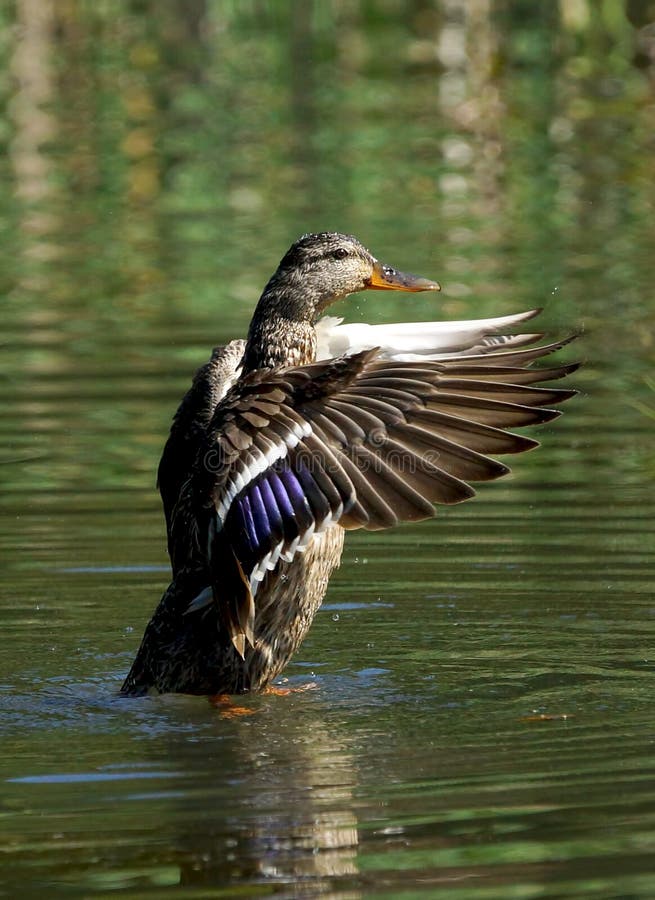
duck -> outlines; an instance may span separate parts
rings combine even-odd
[[[284,669],[306,635],[327,591],[329,578],[340,562],[347,530],[376,531],[433,517],[437,508],[466,501],[476,494],[472,484],[497,479],[511,470],[495,456],[521,453],[539,446],[534,438],[508,430],[546,423],[561,414],[557,407],[576,391],[543,384],[568,376],[578,364],[532,365],[564,347],[573,338],[543,343],[544,333],[515,330],[540,313],[538,309],[493,318],[370,325],[324,315],[328,305],[359,291],[439,292],[437,281],[403,272],[381,262],[353,235],[324,232],[302,235],[288,250],[260,296],[246,337],[217,348],[197,372],[174,417],[157,472],[173,578],[146,627],[140,647],[120,692],[128,696],[168,693],[230,695],[267,690]]]

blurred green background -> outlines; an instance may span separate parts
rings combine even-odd
[[[654,4],[611,0],[414,2],[226,2],[64,2],[21,0],[0,6],[2,73],[0,84],[0,205],[5,376],[91,379],[113,367],[161,367],[186,376],[212,343],[243,332],[260,290],[289,243],[304,231],[332,229],[353,232],[383,260],[442,280],[442,298],[418,297],[408,306],[395,298],[350,301],[348,315],[378,320],[472,317],[548,305],[548,326],[585,327],[593,334],[593,357],[612,356],[612,379],[622,377],[635,402],[648,403],[650,392],[639,376],[643,358],[652,356],[654,307],[650,297],[655,191],[653,140]],[[53,469],[11,471],[11,478],[52,482]],[[92,481],[113,477],[97,457]],[[125,478],[140,461],[120,458]],[[142,410],[137,417],[147,431],[157,426]],[[69,476],[75,484],[83,473],[69,461]],[[629,352],[614,352],[629,334]]]

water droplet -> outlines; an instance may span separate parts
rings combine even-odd
[[[332,620],[336,622],[339,621],[339,615],[338,613],[334,613],[332,616]]]

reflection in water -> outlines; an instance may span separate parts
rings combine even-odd
[[[12,104],[12,115],[14,131],[10,144],[10,156],[14,173],[14,192],[21,205],[22,251],[28,261],[33,260],[35,264],[23,266],[22,288],[26,290],[45,289],[46,281],[38,264],[53,258],[55,250],[48,237],[55,231],[56,223],[48,211],[47,202],[53,195],[53,165],[45,145],[54,138],[57,130],[56,117],[49,108],[55,98],[54,72],[52,64],[53,12],[51,0],[17,0],[17,18],[22,40],[16,42],[11,61],[11,71],[17,85]]]
[[[49,181],[51,161],[43,146],[56,133],[56,118],[45,107],[54,100],[53,72],[51,63],[53,14],[51,0],[18,0],[17,5],[18,24],[21,30],[21,40],[16,42],[11,65],[12,73],[17,83],[12,105],[12,115],[15,131],[11,146],[11,155],[15,176],[15,195],[28,202],[41,201],[49,195],[51,188]]]
[[[317,706],[282,697],[275,705],[275,722],[269,710],[257,709],[249,720],[218,721],[216,731],[230,733],[216,741],[170,738],[166,752],[172,766],[194,774],[194,787],[180,799],[178,810],[172,810],[170,819],[181,827],[175,841],[179,853],[181,883],[187,886],[268,883],[308,884],[316,893],[357,874],[358,833],[354,805],[356,766],[347,740],[322,722]],[[193,801],[198,795],[198,811],[194,813]]]

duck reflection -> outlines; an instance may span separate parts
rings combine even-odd
[[[286,697],[261,697],[248,701],[254,714],[246,717],[226,718],[210,706],[199,708],[207,701],[168,698],[161,701],[173,708],[195,703],[205,722],[192,736],[172,735],[168,750],[171,766],[185,775],[174,813],[175,845],[171,848],[180,868],[180,883],[189,886],[230,886],[275,883],[288,886],[294,897],[302,885],[302,896],[328,893],[339,884],[339,897],[359,898],[355,882],[357,875],[358,824],[354,809],[356,770],[348,737],[324,720],[318,699],[305,694]]]

